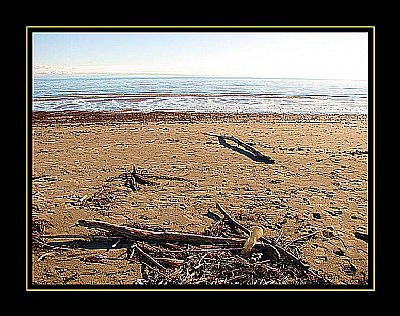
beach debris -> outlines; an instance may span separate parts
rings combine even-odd
[[[77,224],[89,228],[95,228],[105,230],[114,234],[128,238],[128,239],[157,242],[180,242],[192,244],[223,244],[231,246],[242,246],[245,240],[244,238],[237,238],[219,237],[202,235],[190,233],[171,231],[156,231],[136,228],[134,227],[123,226],[101,221],[84,220],[78,220]]]
[[[136,168],[133,164],[131,171],[126,171],[122,173],[117,176],[110,177],[105,180],[106,182],[110,182],[120,179],[118,180],[123,180],[125,181],[124,185],[128,187],[133,191],[137,191],[141,188],[139,188],[138,184],[145,185],[157,185],[159,184],[148,179],[144,176],[138,173]]]
[[[214,221],[209,229],[205,229],[203,234],[197,234],[188,232],[168,231],[160,227],[151,227],[137,222],[129,225],[118,225],[102,221],[78,220],[77,225],[104,232],[107,236],[124,240],[123,244],[131,244],[127,249],[127,260],[134,261],[138,260],[142,263],[143,277],[138,284],[150,284],[154,285],[169,284],[202,284],[211,285],[226,284],[257,285],[280,284],[330,284],[330,281],[312,271],[297,257],[281,246],[263,237],[265,230],[260,226],[255,226],[250,230],[235,220],[220,204],[216,202],[216,208],[223,215],[212,216]],[[298,239],[305,239],[310,236],[304,236]]]
[[[154,259],[151,255],[147,254],[136,242],[131,248],[133,252],[135,249],[139,251],[141,255],[142,255],[148,260],[152,263],[159,269],[162,271],[164,271],[167,269],[159,263],[158,262],[158,261]]]
[[[365,241],[367,244],[368,242],[368,234],[358,231],[357,230],[354,234],[354,236],[358,239]]]
[[[102,221],[78,220],[77,225],[96,230],[96,235],[74,235],[70,234],[52,235],[40,235],[41,240],[52,239],[77,239],[71,247],[86,247],[89,242],[105,242],[107,249],[117,242],[120,248],[126,248],[126,258],[116,257],[107,257],[99,254],[87,255],[81,258],[86,264],[97,264],[115,260],[126,260],[141,264],[142,277],[134,284],[149,285],[272,285],[292,284],[297,285],[328,285],[330,281],[312,271],[296,257],[281,246],[263,237],[265,230],[257,225],[250,230],[235,220],[221,205],[217,203],[217,209],[221,215],[215,216],[210,228],[204,230],[203,234],[198,234],[187,232],[167,231],[160,227],[135,222],[128,225],[118,225]],[[250,245],[247,251],[243,255],[243,246]],[[68,242],[61,242],[55,244],[67,246]]]
[[[269,156],[267,156],[263,154],[251,145],[241,140],[234,136],[226,135],[220,135],[209,133],[205,133],[206,135],[211,136],[218,137],[219,142],[223,145],[226,146],[228,145],[226,141],[227,140],[233,141],[234,142],[240,146],[244,148],[254,156],[255,160],[263,161],[263,162],[272,164],[276,162]],[[229,145],[228,147],[233,147]],[[242,153],[246,154],[245,152]]]
[[[110,177],[105,180],[107,182],[111,182],[119,179],[125,181],[124,185],[132,189],[132,191],[137,191],[140,189],[139,185],[149,185],[154,186],[160,184],[149,179],[150,178],[169,180],[176,181],[185,181],[189,182],[195,186],[194,180],[187,179],[183,177],[174,176],[158,175],[153,175],[146,172],[146,173],[143,172],[139,173],[133,164],[131,171],[125,171],[117,176]]]
[[[53,181],[57,181],[58,179],[55,177],[54,177],[47,175],[42,175],[40,176],[32,176],[32,181],[51,181],[49,182]]]
[[[145,185],[155,185],[159,184],[148,179],[142,175],[138,173],[136,168],[133,164],[132,169],[132,170],[130,173],[130,178],[134,181],[140,184]]]
[[[260,241],[264,243],[265,249],[268,253],[268,256],[275,261],[280,260],[282,256],[287,259],[291,260],[302,269],[306,272],[309,268],[309,266],[303,263],[300,259],[277,244],[276,243],[272,244],[272,242],[268,240],[263,237],[260,237]],[[228,221],[228,224],[234,227],[238,228],[249,236],[252,233],[248,229],[233,219],[222,207],[219,203],[215,203],[217,208],[224,216],[224,220]]]
[[[256,243],[258,239],[262,237],[264,233],[263,228],[259,226],[255,226],[252,230],[250,235],[246,241],[241,253],[244,257],[249,257],[252,249]]]
[[[46,243],[42,241],[41,236],[43,234],[44,234],[47,227],[52,226],[49,222],[49,221],[44,219],[40,219],[36,216],[32,216],[31,228],[32,232],[32,248],[35,250],[41,250],[46,248],[50,248]]]

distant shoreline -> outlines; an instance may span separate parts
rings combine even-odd
[[[162,73],[158,74],[146,73],[65,73],[55,74],[57,73],[47,74],[41,73],[39,74],[33,74],[33,79],[62,79],[85,78],[96,78],[100,77],[109,78],[115,78],[136,77],[140,78],[145,77],[145,78],[149,77],[158,78],[156,77],[167,78],[201,78],[224,79],[257,79],[280,80],[323,80],[358,81],[368,81],[368,79],[344,78],[317,78],[295,77],[272,77],[250,76],[234,76],[212,75],[188,74],[172,74]]]

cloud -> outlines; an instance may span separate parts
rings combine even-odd
[[[33,70],[34,76],[57,75],[75,75],[106,74],[158,74],[165,73],[165,71],[158,69],[149,69],[140,68],[129,65],[111,65],[91,66],[87,65],[83,66],[62,66],[40,65],[35,65]]]
[[[34,76],[41,75],[69,74],[73,73],[75,67],[67,67],[65,66],[57,67],[46,65],[35,65],[33,71]]]

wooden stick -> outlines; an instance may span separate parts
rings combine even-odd
[[[311,237],[317,234],[317,233],[322,231],[325,230],[325,229],[321,230],[317,230],[313,232],[299,237],[300,238],[294,239],[292,240],[285,245],[285,250],[291,245],[294,243],[307,238],[310,237]]]
[[[131,177],[135,179],[135,183],[136,182],[140,184],[153,185],[157,185],[157,183],[149,180],[142,176],[137,173],[136,168],[134,165],[131,172]]]
[[[166,265],[173,267],[178,267],[183,265],[184,264],[184,260],[177,259],[164,257],[158,257],[157,260],[161,261]]]
[[[251,233],[248,229],[239,223],[234,220],[222,207],[219,203],[216,203],[216,208],[221,212],[231,225],[238,228],[244,232],[248,235],[252,234]]]
[[[139,245],[135,244],[134,247],[146,258],[151,262],[158,268],[163,271],[167,269],[159,263],[151,256],[144,251],[144,250],[139,247]]]
[[[120,237],[116,236],[110,236],[90,235],[78,235],[64,234],[61,234],[57,235],[41,235],[40,238],[55,239],[84,239],[103,240],[116,239],[120,239]]]
[[[238,228],[250,236],[251,233],[250,230],[233,219],[222,207],[219,203],[216,203],[216,206],[219,211],[223,214],[225,219],[227,219],[230,224]],[[276,247],[276,245],[272,245],[268,240],[263,237],[262,236],[259,240],[263,242],[269,250],[269,254],[273,259],[278,260],[280,259],[281,255],[281,251],[279,251]]]
[[[134,175],[132,173],[131,176],[129,179],[130,180],[128,180],[132,190],[134,191],[138,191],[139,189],[136,184],[136,180]]]
[[[150,241],[167,242],[179,242],[199,244],[224,244],[232,246],[243,246],[245,239],[241,238],[236,238],[218,237],[201,235],[189,233],[184,233],[172,231],[154,231],[122,226],[100,221],[78,220],[78,225],[90,228],[96,228],[106,230],[118,235],[124,236],[129,239]]]
[[[168,180],[185,181],[189,182],[193,182],[196,180],[187,179],[182,177],[172,176],[156,175],[146,174],[145,176],[150,178],[163,179]]]
[[[242,247],[238,247],[234,248],[210,248],[194,249],[176,250],[165,250],[162,252],[169,253],[179,253],[198,252],[204,252],[223,251],[238,251],[242,250]]]

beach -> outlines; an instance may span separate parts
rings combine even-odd
[[[207,214],[215,211],[217,202],[240,223],[248,228],[259,226],[264,227],[264,238],[278,241],[284,245],[292,245],[291,251],[309,265],[311,270],[329,280],[335,285],[369,285],[369,243],[363,236],[367,236],[369,223],[368,186],[368,115],[253,114],[169,112],[66,112],[33,112],[31,136],[32,154],[31,193],[31,216],[46,223],[42,233],[46,235],[88,235],[88,229],[75,224],[80,220],[97,220],[120,225],[140,224],[174,231],[201,234],[214,222]],[[82,247],[71,238],[40,239],[47,244],[32,250],[31,265],[32,285],[131,285],[143,277],[140,260],[126,260],[126,248],[117,244],[107,247],[98,244]],[[233,143],[223,144],[216,135],[232,135],[273,159],[274,163],[259,161]],[[153,185],[138,185],[138,190],[131,190],[119,176],[134,169],[140,174],[154,181]],[[103,258],[94,261],[87,258]]]

